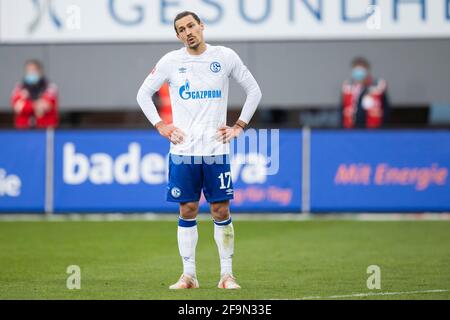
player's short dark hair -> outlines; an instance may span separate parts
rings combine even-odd
[[[178,31],[175,24],[177,23],[175,22],[185,17],[191,15],[200,25],[201,21],[199,17],[196,13],[189,11],[183,11],[176,15],[175,19],[174,20],[174,28],[177,34],[178,34]]]
[[[43,66],[42,62],[38,61],[40,60],[34,59],[30,59],[25,62],[24,66],[31,65],[35,65],[38,69],[42,71],[43,70]]]
[[[363,66],[367,68],[368,69],[370,69],[370,63],[366,58],[362,57],[356,57],[352,60],[351,65],[352,67],[359,66]]]

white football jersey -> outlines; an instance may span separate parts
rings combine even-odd
[[[164,82],[169,83],[173,122],[174,126],[182,130],[185,134],[184,142],[177,145],[171,144],[170,153],[184,155],[220,155],[229,153],[229,143],[225,144],[217,140],[217,129],[226,124],[227,108],[229,85],[229,78],[233,78],[242,85],[250,80],[256,83],[250,72],[238,56],[232,49],[221,46],[214,46],[207,44],[207,50],[200,55],[190,55],[185,47],[171,52],[162,57],[144,83],[148,87],[157,92]]]

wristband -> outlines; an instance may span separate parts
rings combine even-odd
[[[244,130],[245,130],[245,126],[242,125],[238,122],[236,122],[235,125],[243,129]]]

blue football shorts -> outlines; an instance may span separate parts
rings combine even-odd
[[[169,154],[169,179],[167,189],[167,201],[180,203],[189,202],[195,202],[199,201],[202,189],[206,199],[209,203],[225,201],[233,198],[233,187],[230,168],[229,155],[205,156],[186,156]]]

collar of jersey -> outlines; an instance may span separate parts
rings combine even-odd
[[[208,43],[204,43],[206,44],[206,49],[202,54],[198,55],[193,55],[189,54],[186,47],[184,47],[184,51],[186,55],[190,58],[195,58],[193,59],[200,58],[204,57],[207,53],[208,51],[209,53],[210,45]]]

